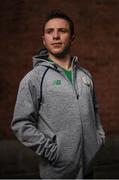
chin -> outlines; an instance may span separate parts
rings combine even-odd
[[[52,53],[53,56],[60,58],[64,57],[66,54],[63,52],[58,52],[56,53]]]
[[[66,49],[64,50],[55,50],[50,52],[53,56],[57,57],[61,58],[59,57],[63,57],[67,54],[67,50]]]
[[[55,49],[51,51],[53,52],[51,53],[58,54],[63,52],[63,50],[61,49]]]

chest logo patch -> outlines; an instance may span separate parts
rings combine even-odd
[[[82,76],[81,78],[84,84],[88,86],[90,86],[90,80],[85,77],[86,76]]]
[[[57,85],[55,86],[60,85],[61,85],[61,80],[54,80],[53,83],[53,85]]]

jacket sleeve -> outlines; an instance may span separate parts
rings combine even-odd
[[[52,162],[53,162],[56,160],[56,156],[57,146],[55,136],[51,138],[46,135],[37,128],[37,123],[38,115],[36,105],[36,96],[35,91],[36,90],[32,91],[31,86],[32,86],[30,81],[29,78],[24,78],[21,82],[19,88],[17,96],[12,123],[11,122],[11,127],[18,140],[26,146],[30,148],[35,151],[38,155],[42,156]]]
[[[94,105],[95,117],[96,122],[97,132],[102,140],[102,143],[105,143],[105,133],[102,126],[99,113],[98,110],[99,106],[97,100],[95,90],[95,88],[93,88],[93,101]]]

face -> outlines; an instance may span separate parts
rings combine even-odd
[[[71,33],[69,25],[67,21],[63,19],[59,18],[56,18],[49,20],[46,24],[44,28],[43,43],[44,45],[47,49],[49,53],[50,54],[51,54],[57,57],[66,55],[67,54],[68,54],[70,49],[71,43],[73,39],[73,36],[72,38]]]

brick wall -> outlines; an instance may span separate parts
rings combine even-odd
[[[10,129],[10,125],[11,121],[16,97],[19,81],[32,67],[32,57],[38,49],[42,47],[41,32],[42,23],[47,12],[55,8],[57,9],[61,9],[69,15],[73,20],[75,24],[76,32],[77,37],[71,51],[79,57],[80,64],[91,72],[94,78],[98,99],[100,106],[100,112],[102,119],[103,126],[107,132],[118,132],[119,126],[119,109],[118,111],[119,103],[119,78],[118,73],[119,63],[118,59],[119,55],[118,47],[119,39],[119,11],[118,13],[119,4],[119,0],[88,0],[84,1],[74,0],[43,0],[18,0],[20,1],[12,0],[13,1],[8,0],[4,1],[1,1],[0,10],[0,78],[0,120],[0,138],[12,138],[14,137]]]

